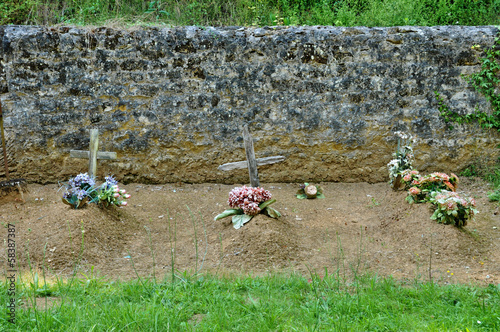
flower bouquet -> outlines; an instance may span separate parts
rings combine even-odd
[[[411,170],[410,169],[403,171],[401,174],[401,180],[404,185],[405,189],[408,189],[413,186],[417,184],[421,177],[421,176],[417,170]]]
[[[396,152],[392,154],[394,159],[390,161],[387,165],[389,171],[390,183],[393,189],[396,190],[400,189],[402,185],[401,179],[403,171],[411,170],[414,158],[413,150],[411,144],[414,141],[412,136],[399,131],[394,133],[398,138],[398,142]]]
[[[81,208],[90,200],[92,200],[96,195],[94,187],[95,185],[95,179],[91,177],[86,173],[79,173],[76,177],[72,178],[65,184],[66,188],[62,198],[62,202],[73,207],[76,209]]]
[[[105,177],[105,181],[101,186],[96,187],[95,179],[86,173],[82,173],[71,179],[65,184],[66,188],[62,198],[63,203],[71,206],[76,209],[83,208],[86,204],[95,203],[101,208],[113,205],[120,206],[126,206],[128,202],[124,201],[131,196],[124,190],[119,190],[118,183],[112,176]]]
[[[474,199],[465,196],[461,196],[455,192],[444,190],[437,192],[431,192],[430,202],[436,206],[436,210],[431,217],[432,220],[435,220],[440,223],[448,224],[452,224],[458,227],[466,226],[469,219],[474,219],[475,214],[477,214],[476,204]]]
[[[96,202],[99,206],[104,208],[108,207],[112,205],[121,206],[126,206],[127,204],[126,199],[130,198],[130,195],[126,193],[126,190],[120,190],[117,181],[111,176],[107,176],[104,183],[96,190],[97,192]]]
[[[416,186],[414,186],[409,188],[408,193],[408,197],[407,195],[406,200],[409,204],[416,203],[421,203],[425,202],[427,196],[426,192],[422,192],[422,190]]]
[[[305,183],[300,186],[300,189],[296,192],[296,197],[300,199],[308,199],[321,198],[325,198],[324,193],[323,195],[323,190],[320,186],[312,185],[307,184],[309,183]]]
[[[436,172],[422,177],[417,171],[410,171],[405,174],[402,180],[409,189],[408,195],[406,199],[409,203],[420,203],[430,199],[429,194],[433,192],[448,191],[455,192],[459,182],[459,177],[452,172],[450,176],[444,173]]]
[[[244,186],[234,188],[229,194],[228,204],[233,209],[229,209],[218,215],[214,219],[215,221],[232,215],[232,222],[235,229],[241,228],[244,224],[248,222],[257,214],[261,213],[273,218],[278,218],[282,215],[278,211],[268,206],[274,203],[277,199],[271,199],[272,196],[270,192],[260,187],[248,187]]]

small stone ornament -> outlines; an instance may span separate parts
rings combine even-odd
[[[308,199],[321,198],[325,198],[322,187],[314,185],[307,183],[305,183],[300,186],[300,189],[296,192],[296,197],[300,199]]]

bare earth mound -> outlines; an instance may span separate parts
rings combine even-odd
[[[405,192],[393,192],[386,183],[373,184],[361,183],[322,183],[326,199],[299,200],[294,197],[299,184],[272,183],[263,185],[279,201],[273,206],[284,215],[278,220],[258,215],[239,230],[233,229],[230,218],[213,222],[214,216],[227,208],[228,193],[235,186],[212,184],[179,184],[153,185],[131,184],[123,186],[132,196],[127,207],[102,210],[92,205],[76,211],[61,202],[62,193],[56,185],[28,185],[29,192],[24,194],[26,202],[22,203],[16,191],[0,198],[0,221],[4,227],[9,223],[15,223],[18,258],[21,267],[28,268],[28,254],[32,265],[41,267],[45,256],[45,264],[54,274],[69,275],[78,261],[79,269],[84,273],[94,267],[101,275],[126,279],[153,274],[160,277],[171,272],[173,263],[177,271],[209,271],[213,273],[250,272],[257,274],[269,271],[296,271],[306,274],[313,270],[322,275],[326,272],[349,276],[354,272],[370,272],[403,280],[418,277],[424,280],[433,279],[442,282],[500,283],[500,218],[496,203],[488,202],[486,195],[488,186],[479,180],[463,179],[459,190],[475,196],[480,214],[463,229],[430,221],[430,204],[410,205],[405,202]],[[0,256],[5,262],[7,246],[5,241]],[[7,239],[7,228],[0,235]]]

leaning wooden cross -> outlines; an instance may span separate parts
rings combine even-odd
[[[98,152],[98,129],[90,129],[90,138],[89,151],[75,150],[70,150],[70,157],[76,158],[80,158],[89,159],[89,169],[88,173],[90,177],[94,177],[96,175],[97,159],[110,160],[114,160],[118,158],[116,152]]]
[[[259,166],[277,163],[285,160],[285,156],[274,156],[262,158],[255,158],[255,156],[253,144],[253,140],[248,130],[248,126],[245,125],[243,131],[243,136],[246,155],[247,160],[238,162],[227,163],[222,165],[217,168],[223,171],[228,171],[236,169],[243,169],[248,167],[249,175],[250,179],[250,183],[252,187],[258,187],[260,186],[257,167]]]

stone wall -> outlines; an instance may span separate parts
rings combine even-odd
[[[14,176],[44,183],[63,180],[87,169],[87,160],[69,158],[70,149],[88,149],[90,127],[100,129],[100,150],[117,151],[119,160],[98,162],[98,175],[114,174],[124,182],[205,182],[248,183],[247,171],[239,170],[226,173],[217,170],[217,165],[245,159],[241,129],[247,123],[254,138],[257,158],[280,154],[287,158],[285,162],[260,168],[261,182],[338,181],[387,181],[387,166],[396,147],[393,131],[400,130],[416,135],[416,166],[423,171],[459,171],[487,151],[495,152],[499,137],[496,132],[487,133],[470,126],[457,126],[450,131],[439,115],[434,91],[438,91],[453,109],[465,112],[488,108],[487,102],[472,89],[460,75],[473,73],[479,69],[477,58],[486,47],[491,46],[498,29],[491,27],[425,27],[355,28],[333,27],[207,28],[191,27],[121,30],[98,28],[3,26],[0,30],[2,45],[0,56],[0,93]],[[481,45],[481,49],[471,49],[471,45]]]

